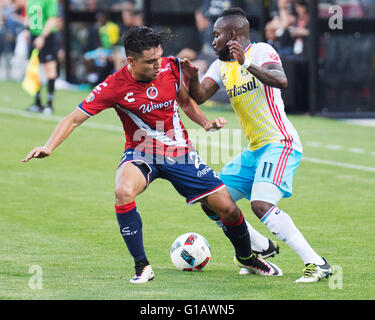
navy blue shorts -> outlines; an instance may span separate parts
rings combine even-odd
[[[126,149],[122,157],[119,166],[126,162],[131,162],[138,166],[146,178],[148,186],[154,179],[161,178],[170,181],[174,187],[180,194],[186,198],[186,202],[190,205],[203,198],[215,192],[224,187],[223,183],[214,171],[206,164],[202,160],[196,150],[190,151],[184,155],[179,157],[160,157],[156,155],[152,155],[137,151],[133,149]]]

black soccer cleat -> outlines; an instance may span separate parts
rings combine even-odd
[[[269,247],[265,250],[263,251],[259,251],[253,250],[253,253],[257,255],[260,258],[264,259],[268,258],[273,257],[277,254],[279,254],[279,246],[276,241],[274,241],[270,239],[268,239],[269,243]]]

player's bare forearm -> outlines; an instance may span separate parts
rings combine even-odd
[[[201,87],[201,85],[199,79],[195,79],[197,80],[191,80],[189,83],[189,93],[194,100],[199,104],[201,104],[205,102],[206,101],[205,96],[204,90]]]
[[[70,118],[66,117],[60,122],[46,143],[45,146],[47,148],[52,152],[59,145],[64,141],[66,140],[66,139],[77,126]]]
[[[181,59],[181,66],[184,74],[189,81],[189,93],[192,98],[199,104],[203,103],[213,95],[218,89],[217,85],[213,83],[209,80],[205,78],[201,83],[199,80],[198,71],[198,67],[193,64],[189,59],[185,58],[186,59]]]
[[[190,119],[199,125],[207,131],[213,129],[219,129],[223,127],[226,123],[225,119],[221,117],[217,118],[214,120],[208,120],[206,116],[197,103],[191,98],[187,92],[185,87],[180,89],[180,90],[177,96],[177,100],[184,112]]]
[[[47,157],[70,135],[72,131],[87,119],[89,117],[79,110],[75,110],[69,115],[64,118],[57,126],[53,132],[44,146],[37,147],[31,150],[28,154],[23,160],[23,162],[27,162],[33,158],[42,158]]]
[[[184,112],[190,119],[199,125],[204,128],[207,124],[209,121],[203,112],[197,104],[187,93],[177,95],[177,100]]]
[[[270,64],[265,67],[261,67],[251,64],[247,70],[256,77],[260,81],[264,84],[268,86],[277,88],[282,89],[286,89],[288,85],[287,78],[282,67],[278,64]]]

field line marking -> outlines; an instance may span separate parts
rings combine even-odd
[[[57,123],[61,121],[64,117],[50,115],[46,115],[35,113],[31,113],[27,111],[13,109],[9,108],[5,108],[0,106],[0,113],[11,115],[14,115],[27,118],[31,118],[46,121],[53,122]],[[103,124],[92,122],[84,122],[81,126],[100,129],[117,132],[123,132],[123,128],[120,126],[113,125],[107,124]]]
[[[303,156],[302,161],[304,161],[312,163],[328,165],[343,168],[353,169],[368,172],[375,172],[375,167],[370,167],[341,162],[320,159],[308,157]],[[2,107],[0,105],[0,113],[13,115],[30,118],[34,118],[46,121],[55,122],[60,122],[64,117],[36,114],[31,114],[30,112],[8,108]],[[102,124],[93,122],[84,122],[82,126],[110,131],[113,132],[122,132],[123,128],[120,126],[106,124]],[[220,144],[216,143],[211,143],[212,146],[220,147]],[[238,151],[242,150],[246,147],[240,149],[238,148],[234,148]],[[205,144],[201,142],[201,145],[205,145]]]
[[[303,156],[302,160],[304,161],[313,163],[322,164],[334,166],[344,168],[354,169],[369,172],[375,172],[375,167],[370,167],[358,165],[347,163],[334,161],[328,160],[324,160],[315,158],[307,157]]]

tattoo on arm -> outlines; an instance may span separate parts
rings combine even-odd
[[[286,89],[288,84],[286,75],[281,65],[276,63],[267,64],[265,67],[259,67],[253,64],[247,70],[252,74],[265,85],[282,89]]]

